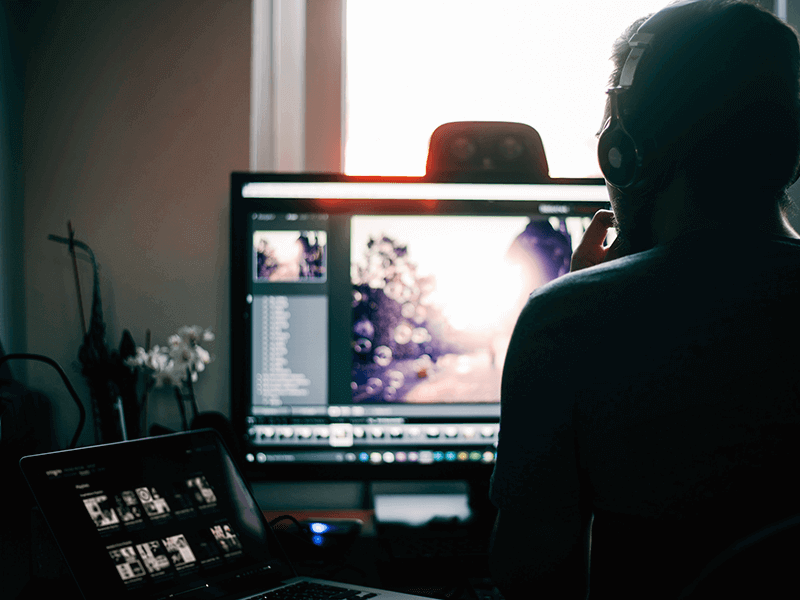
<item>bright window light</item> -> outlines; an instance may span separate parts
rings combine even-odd
[[[346,0],[346,102],[345,172],[350,175],[424,175],[429,137],[436,127],[449,121],[514,121],[529,124],[541,133],[552,177],[599,177],[595,135],[601,125],[611,63],[609,58],[614,40],[636,19],[666,6],[668,0],[581,0],[563,1],[477,0]]]

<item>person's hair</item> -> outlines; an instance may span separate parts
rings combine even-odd
[[[753,194],[777,200],[783,205],[788,199],[786,188],[794,182],[800,156],[800,45],[796,31],[766,10],[749,2],[733,0],[704,0],[678,8],[678,20],[670,19],[667,26],[655,31],[655,42],[646,51],[636,71],[632,87],[622,95],[620,106],[626,128],[638,140],[651,140],[656,149],[656,169],[683,169],[695,194],[708,197],[706,209],[729,208],[739,198],[750,210]],[[612,58],[615,67],[610,79],[611,87],[616,86],[630,49],[628,42],[646,19],[642,18],[632,24],[614,44]]]

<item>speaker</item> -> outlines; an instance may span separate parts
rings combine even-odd
[[[541,137],[533,127],[522,123],[486,121],[448,122],[436,128],[430,139],[426,168],[426,180],[440,182],[523,182],[538,183],[550,181],[549,170]]]

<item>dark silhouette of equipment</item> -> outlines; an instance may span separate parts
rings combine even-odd
[[[57,362],[50,358],[42,355],[22,353],[15,353],[0,357],[0,365],[10,360],[16,359],[25,360],[33,360],[46,363],[56,370],[63,381],[71,397],[75,402],[78,408],[79,414],[79,422],[69,448],[75,448],[85,423],[86,415],[84,406],[71,383],[62,369]]]
[[[539,133],[529,125],[511,122],[485,122],[472,121],[446,123],[436,128],[430,139],[425,178],[433,182],[453,182],[470,183],[493,182],[545,183],[550,181],[548,165],[543,144]]]

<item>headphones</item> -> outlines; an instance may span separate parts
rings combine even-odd
[[[610,109],[610,117],[600,135],[598,143],[598,158],[601,169],[606,181],[614,187],[623,190],[639,187],[643,182],[643,168],[647,161],[649,152],[653,150],[655,145],[653,139],[638,141],[627,131],[623,122],[619,99],[632,87],[638,65],[648,49],[653,46],[656,36],[654,30],[661,28],[665,22],[671,21],[677,17],[684,7],[703,0],[686,0],[663,9],[646,20],[628,42],[631,50],[622,69],[619,84],[608,90]]]

